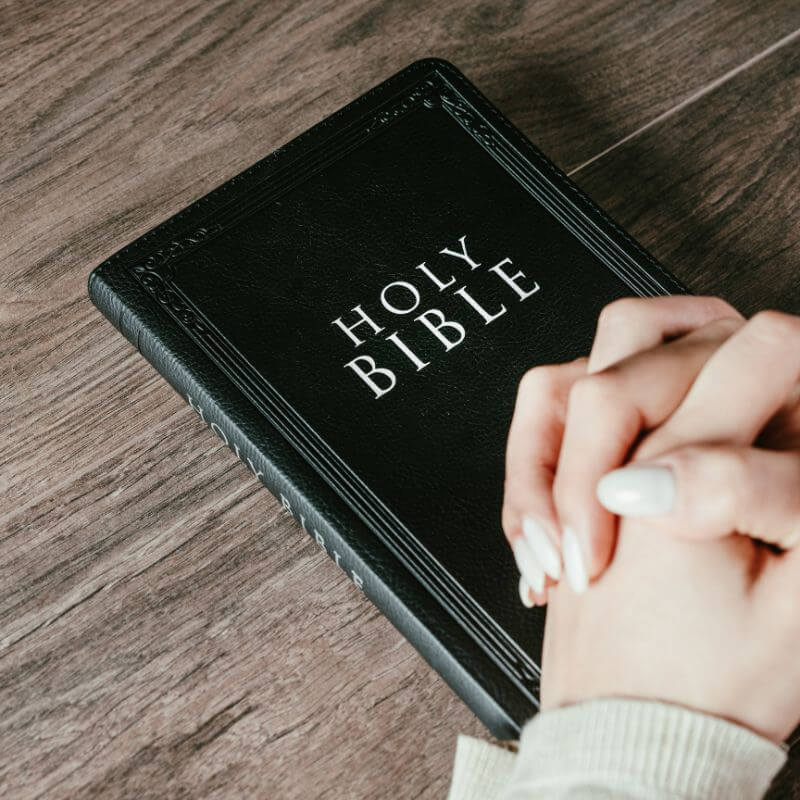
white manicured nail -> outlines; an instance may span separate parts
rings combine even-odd
[[[518,538],[513,542],[512,549],[518,570],[533,590],[535,592],[542,592],[544,588],[544,572],[537,560],[531,551],[524,538]]]
[[[669,513],[674,507],[676,492],[674,473],[670,467],[647,465],[633,465],[606,473],[598,482],[596,489],[597,498],[604,507],[616,514],[627,516],[645,516]]]
[[[569,584],[576,593],[583,593],[588,587],[588,576],[577,537],[573,529],[565,526],[562,536],[562,549],[565,571]]]
[[[555,580],[559,580],[561,569],[561,558],[555,546],[548,535],[543,525],[531,517],[524,517],[522,526],[523,534],[527,543],[542,567],[545,573]]]
[[[518,584],[520,600],[526,608],[531,608],[535,605],[530,596],[530,588],[525,578],[521,576]]]

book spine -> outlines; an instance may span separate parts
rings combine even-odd
[[[355,568],[356,557],[350,548],[344,544],[342,538],[335,533],[335,529],[315,512],[313,507],[307,503],[288,481],[275,478],[271,480],[266,478],[268,466],[257,451],[247,455],[248,443],[234,433],[238,426],[221,411],[219,406],[207,397],[201,401],[199,387],[194,387],[187,391],[185,387],[177,386],[175,381],[169,382],[182,395],[189,405],[208,426],[255,476],[279,501],[283,509],[294,517],[301,527],[328,555],[345,573],[357,588],[366,593],[363,575],[366,570]],[[326,536],[319,532],[324,528]]]
[[[139,287],[134,278],[121,267],[106,264],[91,273],[89,295],[98,308],[277,499],[286,510],[405,637],[498,739],[517,738],[522,722],[536,710],[523,701],[508,679],[446,614],[425,591],[382,544],[353,516],[351,529],[341,523],[341,515],[317,475],[312,476],[316,485],[308,487],[310,467],[250,404],[204,354]]]

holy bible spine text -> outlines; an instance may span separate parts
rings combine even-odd
[[[91,274],[88,293],[98,308],[265,486],[359,588],[395,626],[498,738],[516,738],[522,723],[535,710],[499,668],[421,586],[334,493],[193,342],[172,321],[147,294],[121,263],[108,262]]]

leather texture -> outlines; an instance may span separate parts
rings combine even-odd
[[[361,589],[471,709],[493,735],[502,739],[516,738],[524,721],[535,712],[535,706],[419,583],[280,434],[140,286],[127,270],[113,268],[91,274],[89,292],[96,306],[187,402],[190,397],[195,411],[202,408],[204,420],[223,432],[231,449],[277,498],[289,497],[292,512],[312,537],[322,536],[327,553],[351,576],[359,575]]]
[[[588,351],[600,309],[616,297],[680,292],[685,289],[587,198],[449,64],[432,58],[410,66],[112,257],[92,274],[89,293],[126,334],[173,384],[191,379],[210,407],[215,402],[231,427],[245,425],[249,451],[262,460],[274,492],[289,471],[293,493],[360,558],[366,554],[378,583],[389,587],[400,574],[410,581],[405,609],[394,612],[391,600],[376,600],[401,628],[422,613],[428,634],[450,637],[431,651],[456,661],[474,685],[463,693],[475,708],[475,693],[488,692],[490,717],[517,725],[535,709],[544,614],[523,609],[517,598],[517,573],[500,528],[504,448],[517,382],[535,364],[569,360]],[[488,723],[498,734],[506,723]]]

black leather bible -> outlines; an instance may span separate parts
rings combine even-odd
[[[513,737],[536,708],[544,612],[524,610],[518,599],[518,574],[500,527],[505,443],[518,380],[531,365],[569,360],[588,352],[599,312],[606,303],[625,295],[649,296],[684,291],[682,286],[583,194],[481,95],[452,64],[431,59],[414,63],[124,248],[95,269],[89,280],[90,295],[100,309],[315,538],[498,737]]]

